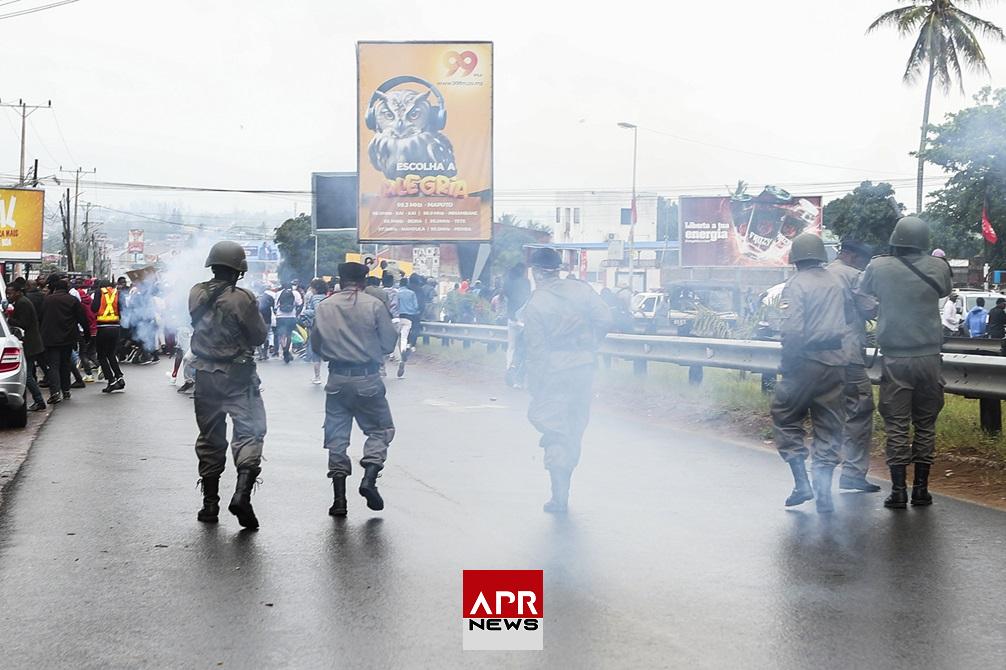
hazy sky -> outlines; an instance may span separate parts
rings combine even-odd
[[[861,0],[788,0],[675,3],[614,2],[384,2],[217,0],[84,0],[48,11],[0,21],[3,61],[0,100],[53,101],[54,111],[40,110],[31,117],[28,156],[40,158],[43,176],[59,165],[96,167],[101,180],[239,188],[308,189],[310,171],[355,169],[355,41],[362,39],[495,41],[495,181],[498,213],[517,209],[529,199],[512,192],[553,188],[628,188],[631,178],[631,134],[615,125],[621,119],[641,125],[638,180],[642,188],[679,193],[746,180],[754,185],[826,182],[830,185],[795,190],[831,196],[864,178],[912,179],[915,165],[908,152],[917,147],[924,86],[904,86],[900,77],[911,43],[888,31],[865,37],[865,27],[882,11],[899,3]],[[308,198],[157,194],[88,188],[87,199],[120,208],[156,196],[192,209],[309,210]],[[965,91],[935,97],[933,120],[966,105],[981,85],[1006,86],[1006,46],[985,43],[993,79],[967,76]],[[15,111],[0,109],[0,174],[17,174],[19,133]],[[972,11],[1006,26],[1006,5],[991,3]],[[679,138],[818,164],[808,165],[706,146]],[[18,0],[0,12],[46,3],[42,0]],[[905,204],[915,201],[911,185],[898,191]]]

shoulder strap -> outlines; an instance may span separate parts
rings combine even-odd
[[[213,307],[222,294],[231,285],[227,284],[223,284],[211,293],[208,300],[191,314],[192,324],[193,328],[195,328],[197,324]]]
[[[909,269],[921,279],[936,292],[938,296],[942,297],[943,290],[935,280],[922,272],[912,263],[901,256],[894,256],[900,261]]]

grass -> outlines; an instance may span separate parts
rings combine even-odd
[[[702,384],[693,386],[688,383],[688,369],[677,365],[649,363],[646,376],[635,376],[631,362],[614,358],[609,367],[599,366],[596,387],[601,396],[609,395],[647,416],[679,419],[707,425],[722,425],[725,421],[739,433],[764,440],[772,438],[769,411],[771,396],[761,393],[760,375],[706,367]],[[978,401],[947,393],[946,402],[937,424],[937,451],[942,454],[977,457],[1006,464],[1006,438],[986,436],[980,429]],[[505,363],[503,350],[488,354],[484,345],[473,344],[467,350],[455,342],[450,348],[441,346],[433,339],[430,346],[421,348],[424,354],[448,363],[500,371],[500,379]],[[885,434],[881,417],[875,413],[874,447],[875,453],[882,453]]]

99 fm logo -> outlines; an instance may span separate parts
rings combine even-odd
[[[472,74],[476,68],[478,63],[478,56],[473,51],[467,50],[459,53],[453,50],[445,53],[443,59],[443,63],[446,69],[446,76],[450,77],[454,76],[460,72],[460,76],[464,77]]]

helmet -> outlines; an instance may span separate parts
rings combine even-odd
[[[822,262],[827,262],[827,255],[823,241],[820,237],[811,233],[803,233],[794,238],[793,240],[789,256],[790,263],[794,264],[800,261],[811,260],[816,260]]]
[[[929,227],[923,220],[915,216],[908,216],[900,219],[897,223],[891,235],[889,242],[891,246],[914,248],[920,250],[927,248],[929,243]]]
[[[240,244],[232,241],[223,241],[215,243],[210,251],[204,266],[208,267],[219,265],[227,267],[239,272],[244,273],[248,271],[248,266],[244,249]]]
[[[558,270],[561,265],[561,259],[559,254],[553,248],[540,248],[535,250],[530,259],[530,264],[535,268],[546,270]]]

